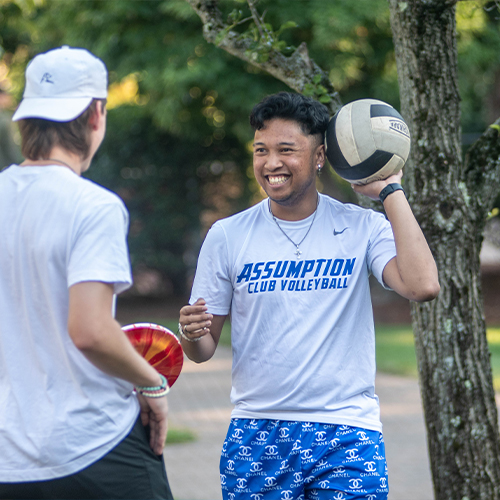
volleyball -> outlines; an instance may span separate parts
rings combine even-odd
[[[341,107],[331,119],[326,132],[326,155],[331,166],[339,176],[353,184],[367,184],[374,181],[384,179],[400,171],[403,167],[409,155],[411,139],[408,127],[399,113],[390,105],[382,101],[373,99],[360,99],[349,103]]]

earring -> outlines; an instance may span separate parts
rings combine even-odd
[[[323,165],[319,164],[317,166],[317,171],[318,175],[320,175],[322,171],[322,166]]]

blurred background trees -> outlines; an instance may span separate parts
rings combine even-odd
[[[35,54],[65,44],[87,48],[104,60],[110,73],[108,133],[88,176],[119,194],[128,206],[131,216],[129,243],[136,280],[135,293],[150,295],[183,295],[187,293],[199,246],[206,231],[214,221],[247,207],[263,196],[253,178],[249,145],[253,135],[248,124],[250,109],[267,94],[288,89],[283,83],[207,43],[202,36],[200,20],[184,0],[118,1],[0,0],[0,81],[6,82],[17,102],[22,96],[25,66]],[[328,74],[343,103],[366,96],[387,101],[399,109],[399,91],[387,0],[340,0],[333,2],[318,0],[260,0],[259,9],[273,27],[282,27],[279,37],[280,48],[287,54],[306,41],[311,56]],[[470,144],[500,113],[500,46],[499,13],[494,2],[459,2],[457,22],[464,144]],[[238,30],[252,30],[245,0],[223,0],[219,4]],[[353,201],[350,187],[331,173],[332,180],[324,189],[344,200]],[[265,49],[255,57],[266,58]]]

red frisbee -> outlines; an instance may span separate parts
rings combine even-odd
[[[153,323],[137,323],[122,327],[137,352],[142,356],[161,374],[167,378],[170,388],[175,383],[182,369],[183,363],[183,350],[179,341],[175,335],[171,331],[164,327]]]

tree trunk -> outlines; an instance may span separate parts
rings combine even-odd
[[[489,353],[487,342],[480,277],[479,255],[488,206],[480,201],[491,189],[485,182],[488,176],[478,175],[479,165],[472,163],[465,165],[462,159],[455,23],[455,1],[443,0],[389,0],[403,115],[412,133],[412,159],[405,168],[405,181],[413,209],[434,254],[440,274],[441,293],[432,303],[412,304],[412,316],[433,481],[436,500],[500,500],[500,443]],[[495,132],[490,131],[487,138],[493,143]]]

